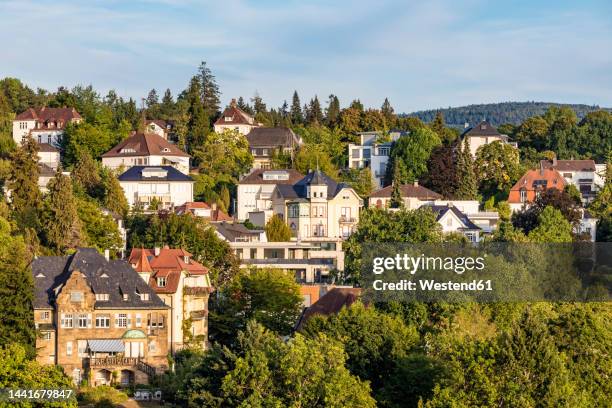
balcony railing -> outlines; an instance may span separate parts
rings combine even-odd
[[[89,367],[102,367],[125,366],[136,366],[140,359],[137,357],[122,357],[116,356],[114,357],[101,357],[103,358],[91,357],[89,359]]]
[[[341,223],[354,223],[356,222],[356,218],[347,216],[342,215],[344,216],[340,216],[339,221]]]

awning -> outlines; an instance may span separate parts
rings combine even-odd
[[[91,352],[122,352],[125,350],[123,341],[119,339],[99,339],[95,340],[88,340],[88,345]]]

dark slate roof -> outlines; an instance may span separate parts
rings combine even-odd
[[[237,223],[231,223],[223,221],[225,222],[213,223],[212,224],[219,234],[226,238],[230,242],[235,242],[237,238],[247,236],[257,235],[258,237],[264,230],[253,230],[246,228],[243,224]]]
[[[474,126],[469,128],[460,136],[501,136],[497,129],[491,125],[488,121],[484,120]]]
[[[184,174],[171,166],[133,166],[118,177],[119,181],[165,181],[188,182],[193,182],[193,179],[189,176]],[[166,177],[143,177],[142,172],[146,169],[162,169],[168,172]]]
[[[270,128],[260,127],[258,128],[253,128],[246,136],[247,139],[251,148],[256,147],[268,147],[272,148],[281,146],[285,148],[291,148],[295,147],[300,143],[299,139],[291,129],[282,127]]]
[[[541,168],[546,169],[551,168],[561,172],[564,171],[569,171],[594,172],[596,169],[594,160],[556,160],[552,162],[548,160],[541,160],[540,163]]]
[[[293,169],[267,170],[269,169],[254,169],[251,173],[241,179],[239,183],[243,185],[248,184],[294,184],[305,176]],[[274,179],[270,180],[264,180],[264,173],[279,173],[281,172],[285,172],[289,175],[287,180]]]
[[[343,188],[350,188],[350,185],[343,183],[338,183],[319,170],[309,172],[305,177],[304,177],[296,183],[292,185],[282,184],[276,186],[277,192],[281,194],[284,199],[294,199],[307,198],[307,187],[311,185],[326,185],[328,190],[327,194],[328,198],[334,198]]]
[[[436,220],[438,221],[449,211],[453,212],[461,221],[466,227],[466,229],[473,230],[480,230],[480,228],[476,225],[469,219],[467,215],[466,215],[457,208],[453,206],[443,205],[434,205],[428,207],[432,209],[432,210],[437,216]]]
[[[145,308],[151,309],[168,308],[165,304],[132,268],[125,260],[112,260],[108,261],[96,250],[92,248],[78,248],[74,254],[62,257],[54,256],[37,257],[32,263],[32,272],[35,284],[35,291],[34,308],[51,308],[54,303],[56,295],[55,290],[66,282],[75,270],[82,272],[95,293],[101,293],[109,294],[109,301],[96,301],[95,308],[124,308],[128,309]],[[149,301],[142,301],[137,293],[149,295]],[[129,300],[124,301],[122,297],[125,293],[129,294]]]

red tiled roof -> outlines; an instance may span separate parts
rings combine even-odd
[[[135,133],[102,155],[103,158],[108,157],[126,157],[133,156],[156,155],[188,157],[190,156],[162,137],[156,134],[150,133]],[[132,151],[122,152],[123,149],[128,149]]]
[[[548,160],[540,160],[540,166],[547,169],[551,168],[561,172],[564,171],[584,171],[586,172],[595,171],[596,169],[594,160],[556,160],[552,162]]]
[[[159,119],[154,119],[152,120],[146,120],[145,123],[147,125],[154,123],[160,127],[165,130],[167,127],[167,122],[163,120]]]
[[[242,124],[249,125],[257,125],[253,117],[247,113],[241,110],[236,104],[235,100],[232,100],[229,106],[224,110],[222,114],[219,118],[215,123],[215,125],[238,125]],[[225,118],[232,118],[226,121]]]
[[[400,186],[401,197],[411,197],[418,198],[424,200],[434,200],[443,198],[441,195],[420,185],[406,184]],[[388,186],[372,193],[370,196],[372,198],[378,197],[385,198],[391,197],[393,190],[393,186]]]
[[[19,120],[27,121],[34,120],[44,128],[53,129],[63,129],[67,123],[73,120],[83,119],[78,112],[73,108],[56,108],[42,107],[40,108],[30,108],[16,116],[14,120],[18,121]],[[50,128],[47,126],[49,122],[57,122],[56,126]]]
[[[325,315],[337,314],[344,306],[349,307],[361,297],[362,288],[333,288],[324,295],[316,302],[313,305],[306,309],[300,321],[299,325],[300,327],[311,317],[316,314]]]
[[[147,256],[146,252],[141,248],[140,255],[136,264],[135,265],[135,270],[138,272],[153,272],[153,269],[152,269]]]
[[[529,169],[517,182],[511,189],[509,195],[508,202],[514,204],[521,203],[520,192],[522,190],[526,192],[526,202],[532,202],[535,198],[536,192],[550,188],[555,188],[562,191],[566,186],[566,182],[562,175],[556,170],[549,168]]]
[[[194,210],[201,209],[211,209],[210,213],[210,217],[201,217],[207,219],[214,222],[221,221],[230,221],[234,219],[218,208],[212,209],[210,205],[204,202],[188,202],[180,206],[176,207],[175,212],[180,215],[189,213],[190,214],[194,214]]]

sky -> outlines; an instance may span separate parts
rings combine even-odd
[[[0,50],[0,77],[18,77],[33,88],[40,87],[53,90],[59,86],[92,85],[102,94],[114,88],[120,95],[140,100],[154,87],[161,96],[167,87],[176,95],[185,88],[202,60],[206,61],[218,80],[224,106],[233,97],[251,98],[257,92],[270,107],[278,107],[297,90],[304,103],[316,94],[324,105],[331,93],[338,95],[344,107],[357,97],[368,107],[379,107],[387,96],[398,113],[479,103],[529,100],[564,103],[581,103],[612,107],[612,1],[447,0],[407,1],[381,0],[334,0],[330,1],[258,0],[191,1],[187,0],[0,0],[0,37],[5,39]]]

